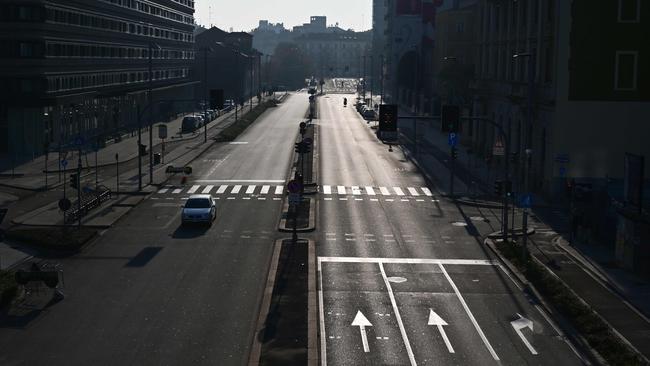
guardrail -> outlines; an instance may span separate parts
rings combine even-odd
[[[99,191],[95,191],[91,193],[83,194],[81,198],[81,204],[80,208],[77,203],[73,203],[73,207],[66,216],[65,222],[70,223],[75,221],[82,217],[86,216],[92,209],[99,207],[103,203],[111,199],[111,191],[104,186],[102,186],[103,190]]]

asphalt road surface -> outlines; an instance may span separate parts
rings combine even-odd
[[[193,162],[194,175],[184,186],[177,180],[159,190],[79,255],[60,260],[65,270],[66,299],[42,311],[27,311],[24,315],[4,319],[0,326],[0,365],[243,365],[247,363],[277,230],[283,188],[300,122],[307,108],[307,95],[293,95],[278,107],[267,112],[233,143],[220,144]],[[217,218],[211,227],[180,227],[180,208],[191,193],[211,193],[217,198]]]
[[[455,205],[439,195],[434,187],[427,184],[398,147],[391,153],[388,146],[379,142],[367,124],[351,106],[343,107],[343,95],[333,95],[320,98],[319,127],[320,183],[317,248],[318,262],[320,351],[323,365],[521,365],[525,364],[564,365],[582,364],[581,360],[548,319],[494,259],[479,238],[478,231],[489,231],[494,223],[484,222],[479,210]]]

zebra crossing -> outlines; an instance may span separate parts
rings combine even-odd
[[[236,184],[208,185],[198,185],[176,186],[170,185],[160,188],[153,199],[180,200],[186,200],[191,194],[211,194],[216,200],[237,200],[280,201],[286,192],[284,185],[270,185]],[[320,199],[326,202],[341,201],[356,202],[360,201],[379,202],[439,202],[432,192],[428,187],[362,186],[322,185],[319,190],[320,194]]]

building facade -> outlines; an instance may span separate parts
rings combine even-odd
[[[370,31],[365,32],[343,31],[336,31],[338,32],[304,34],[296,37],[294,41],[302,52],[310,60],[312,76],[319,78],[340,77],[358,78],[362,77],[370,72],[370,47],[371,35]]]
[[[238,102],[242,102],[260,93],[260,86],[261,54],[253,48],[253,35],[243,32],[226,32],[216,27],[213,27],[196,36],[195,49],[194,75],[201,83],[196,85],[196,94],[199,99],[207,98],[210,89],[219,89],[224,91],[224,99],[229,99]]]
[[[191,99],[193,91],[190,80],[191,67],[194,57],[193,16],[195,3],[190,0],[99,0],[95,1],[69,0],[35,0],[23,1],[1,0],[0,5],[0,83],[4,86],[0,91],[0,154],[15,161],[25,160],[69,143],[79,137],[100,141],[138,124],[138,113],[147,107],[147,91],[151,85],[155,100]],[[156,118],[163,119],[191,106],[171,102],[167,103],[157,102],[154,107]]]

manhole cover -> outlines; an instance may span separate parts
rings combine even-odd
[[[390,277],[388,278],[389,282],[396,283],[403,283],[407,281],[407,279],[403,277]]]
[[[466,222],[453,222],[452,225],[455,226],[460,227],[464,227],[468,226]]]

